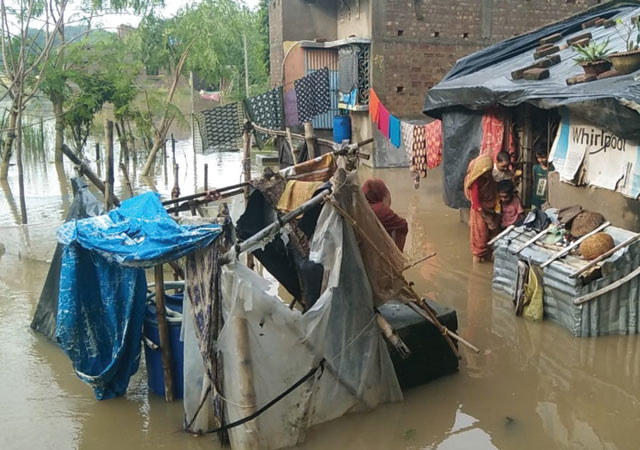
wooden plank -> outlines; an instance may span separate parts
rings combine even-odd
[[[542,231],[537,234],[532,238],[519,247],[514,253],[516,255],[520,253],[526,248],[533,244],[543,236],[550,230],[553,225],[549,225],[546,229]]]
[[[586,239],[591,236],[601,231],[610,226],[610,222],[606,222],[586,235],[583,236],[559,252],[543,263],[540,267],[545,268],[553,262],[567,254],[573,249],[575,248]]]
[[[164,378],[165,398],[166,402],[172,402],[174,398],[172,370],[172,361],[168,325],[166,320],[165,301],[163,264],[159,264],[154,267],[155,273],[155,287],[156,317],[158,324],[160,346],[162,354],[162,362]]]
[[[490,246],[506,235],[515,228],[515,225],[511,225],[508,227],[495,237],[488,242],[487,245]]]
[[[574,305],[580,305],[587,302],[592,300],[613,290],[617,288],[630,281],[636,277],[640,275],[640,266],[633,271],[624,277],[612,283],[607,286],[595,291],[585,295],[577,298],[573,300]]]

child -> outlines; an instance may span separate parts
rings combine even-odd
[[[510,180],[503,180],[497,183],[497,188],[501,209],[501,227],[504,229],[512,225],[518,225],[524,217],[524,211],[521,205],[520,198],[515,192],[514,183]]]
[[[533,190],[531,198],[531,205],[540,208],[545,204],[547,200],[547,180],[549,168],[548,158],[547,156],[546,149],[542,148],[537,148],[535,153],[538,164],[534,165],[533,170]]]
[[[511,163],[509,154],[505,152],[499,152],[496,157],[496,160],[492,172],[493,179],[497,183],[504,180],[513,180],[514,174],[510,169],[510,165]]]

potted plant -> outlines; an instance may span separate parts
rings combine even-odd
[[[639,17],[634,17],[627,23],[618,18],[617,23],[616,30],[619,35],[625,41],[626,51],[613,53],[609,56],[616,71],[622,74],[628,74],[640,69],[640,22]]]
[[[574,59],[583,69],[586,74],[591,75],[598,75],[611,69],[612,62],[608,59],[609,49],[609,40],[607,40],[599,43],[592,40],[587,46],[574,46],[575,51],[580,55]]]

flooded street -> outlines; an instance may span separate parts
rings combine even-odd
[[[406,273],[408,279],[415,282],[417,292],[458,310],[459,334],[483,350],[477,356],[463,347],[459,373],[405,392],[405,402],[383,405],[370,413],[354,414],[310,429],[303,449],[529,449],[552,448],[619,449],[637,448],[636,427],[640,425],[640,337],[620,336],[574,339],[567,330],[551,322],[530,323],[513,315],[510,299],[495,295],[491,290],[492,265],[472,265],[466,225],[460,222],[458,211],[447,208],[442,201],[440,169],[433,170],[416,191],[406,169],[372,170],[361,168],[361,181],[373,175],[384,179],[392,193],[392,208],[410,222],[406,251],[412,260],[435,250],[438,256]],[[215,436],[195,437],[182,432],[182,402],[166,404],[162,398],[148,392],[144,365],[133,378],[126,397],[98,402],[89,387],[74,374],[69,360],[60,349],[29,328],[56,243],[55,234],[73,197],[67,177],[74,171],[67,164],[64,171],[49,163],[45,169],[31,167],[26,172],[26,195],[30,226],[20,227],[15,166],[8,184],[0,185],[0,241],[5,247],[0,264],[0,449],[46,448],[65,449],[142,449],[146,448],[219,449]],[[209,186],[226,186],[241,181],[241,153],[197,156],[197,167],[188,141],[180,141],[176,152],[182,195],[202,189],[204,162],[209,165]],[[166,178],[160,166],[153,181],[134,180],[136,194],[152,185],[168,199],[174,181],[170,172]],[[117,172],[116,194],[126,197]],[[254,162],[254,174],[263,169]]]

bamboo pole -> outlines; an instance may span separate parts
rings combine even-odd
[[[106,192],[104,183],[100,179],[90,168],[88,164],[83,161],[65,144],[63,144],[62,149],[63,154],[72,161],[75,165],[79,166],[81,170],[98,189],[104,194]],[[118,197],[114,194],[112,198],[113,203],[117,206],[121,205]]]
[[[164,206],[179,202],[191,200],[207,196],[207,191],[199,193],[192,194],[177,198],[163,201],[162,203]],[[217,188],[214,190],[220,193],[227,191],[234,190],[245,187],[250,184],[244,182],[233,185],[228,186],[221,188]]]
[[[414,267],[431,258],[436,256],[438,254],[435,252],[432,253],[424,256],[412,262],[405,266],[402,270],[402,272],[404,272],[409,269]]]
[[[600,289],[585,295],[577,298],[573,300],[574,305],[580,305],[587,302],[592,300],[613,290],[617,288],[630,281],[636,277],[640,275],[640,266],[622,278]]]
[[[208,164],[205,163],[204,166],[204,191],[207,192],[208,190]]]
[[[106,176],[105,183],[105,210],[109,211],[114,204],[113,198],[114,170],[113,143],[113,122],[110,120],[106,120],[105,125],[105,155],[106,159],[105,176]]]
[[[243,170],[245,186],[244,189],[244,194],[245,208],[247,208],[250,194],[250,188],[249,183],[251,180],[251,138],[249,133],[251,125],[250,122],[245,122],[245,129],[243,133],[244,152],[243,163]],[[247,267],[253,270],[255,266],[253,256],[250,252],[247,256]]]
[[[16,144],[17,148],[16,153],[16,158],[18,173],[19,195],[19,199],[21,215],[21,223],[26,225],[28,221],[27,212],[24,184],[23,151],[23,145],[22,114],[23,110],[22,101],[22,88],[18,95],[19,99],[18,104],[20,109],[19,109],[17,117]]]
[[[536,242],[537,241],[543,236],[547,234],[553,226],[554,225],[549,225],[547,228],[538,233],[532,238],[519,247],[515,252],[516,255],[520,253],[525,249]]]
[[[134,197],[134,193],[131,182],[129,178],[127,168],[125,164],[120,162],[119,166],[122,172],[125,179],[125,183],[127,187],[130,197]]]
[[[411,351],[404,342],[398,335],[386,319],[378,312],[376,314],[376,321],[378,326],[387,340],[398,352],[403,359],[407,359],[411,355]]]
[[[164,378],[165,398],[166,402],[172,402],[174,398],[172,367],[172,361],[168,325],[166,320],[165,303],[163,264],[159,264],[154,267],[155,279],[155,288],[156,294],[155,298],[156,306],[156,316],[158,324],[160,346],[162,354],[162,362]]]
[[[309,158],[310,160],[315,158],[315,157],[319,156],[316,147],[316,138],[314,130],[312,123],[309,121],[304,123],[305,139],[307,146]]]
[[[621,243],[596,258],[580,269],[574,272],[570,276],[570,278],[575,278],[600,262],[617,252],[617,251],[630,245],[639,239],[640,239],[640,233],[638,233]]]
[[[553,262],[569,253],[572,249],[576,247],[586,239],[591,236],[601,231],[609,226],[611,222],[606,222],[594,230],[578,239],[568,246],[563,250],[557,253],[540,265],[541,268],[545,268]]]

